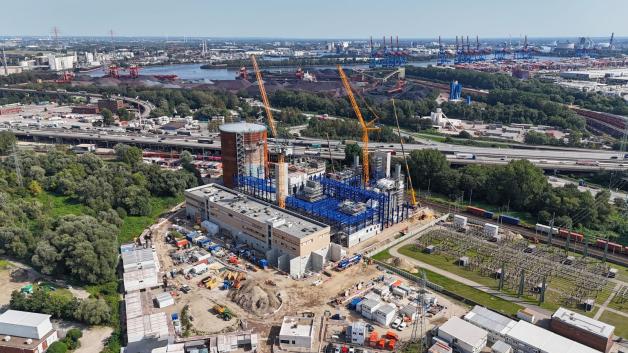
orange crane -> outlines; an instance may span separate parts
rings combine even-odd
[[[393,109],[397,127],[397,131],[399,135],[401,148],[406,170],[408,180],[408,184],[412,207],[417,207],[417,202],[414,188],[413,188],[411,176],[406,154],[404,149],[403,138],[401,134],[396,108],[395,101],[393,98],[392,101]]]
[[[278,136],[274,119],[263,81],[263,79],[255,55],[251,54],[250,58],[254,69],[266,115],[273,139],[274,137],[277,144],[279,136]],[[277,203],[280,208],[285,208],[285,196],[286,190],[284,190],[286,176],[284,171],[285,159],[284,155],[285,151],[281,147],[278,152],[278,159],[277,166],[278,164],[276,195]],[[267,176],[269,174],[268,169],[269,159],[267,154],[266,159]]]
[[[369,159],[368,144],[369,140],[368,133],[371,131],[376,131],[380,129],[373,126],[374,121],[366,122],[363,117],[360,109],[356,101],[348,79],[341,66],[342,65],[336,65],[345,90],[348,96],[353,109],[359,121],[362,131],[362,167],[363,165],[362,177],[364,185],[368,185],[370,172],[369,171]]]

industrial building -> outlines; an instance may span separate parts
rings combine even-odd
[[[525,321],[518,321],[508,332],[506,336],[505,343],[510,345],[515,353],[562,353],[566,352],[573,353],[600,353],[598,351],[562,336],[540,327],[529,323]]]
[[[457,317],[453,317],[438,328],[437,336],[448,343],[453,348],[459,352],[464,353],[479,353],[487,344],[488,335],[487,331]]]
[[[209,184],[185,190],[186,206],[186,213],[188,217],[209,221],[218,225],[223,232],[228,232],[239,244],[244,244],[264,257],[274,266],[294,277],[302,277],[306,271],[321,271],[329,258],[335,261],[340,260],[341,247],[330,243],[330,227],[324,224],[292,211],[286,210],[260,200],[216,184]]]
[[[136,291],[125,295],[125,311],[126,317],[127,347],[123,348],[125,353],[139,353],[150,352],[154,349],[164,347],[174,342],[174,328],[169,322],[166,312],[154,313],[149,310],[151,306],[146,304],[151,302],[148,292]]]
[[[488,342],[493,343],[505,339],[507,333],[516,325],[516,321],[512,320],[505,316],[499,314],[484,307],[476,305],[473,309],[464,316],[464,320],[465,320],[487,331],[488,333]]]
[[[58,340],[57,331],[54,329],[50,320],[51,315],[13,310],[9,310],[0,315],[0,335],[4,337],[0,342],[0,352],[15,353],[43,353],[53,343]]]
[[[243,122],[237,123],[224,124],[220,126],[221,150],[223,169],[223,181],[224,185],[230,188],[234,188],[237,182],[244,182],[249,177],[264,178],[267,154],[267,128],[263,125]]]
[[[554,332],[580,343],[606,353],[610,350],[613,344],[614,326],[605,323],[588,317],[584,315],[571,311],[561,307],[552,315],[550,323],[550,329]]]
[[[138,248],[133,245],[123,245],[121,248],[121,253],[123,272],[123,280],[124,288],[127,293],[134,291],[158,287],[161,283],[159,274],[160,270],[156,253],[150,248]]]
[[[353,322],[349,328],[350,332],[349,336],[351,337],[351,343],[361,345],[363,345],[366,339],[367,339],[368,331],[366,323],[363,321],[357,321]]]
[[[310,317],[286,316],[283,320],[279,334],[279,347],[283,350],[298,352],[308,352],[312,350],[313,345],[315,338],[315,331],[314,318]]]
[[[221,150],[223,167],[223,185],[270,203],[278,203],[277,190],[285,195],[285,207],[330,225],[335,236],[334,242],[350,247],[358,244],[376,235],[385,228],[408,218],[409,208],[405,201],[405,182],[399,165],[395,174],[391,175],[391,152],[382,152],[375,155],[374,173],[377,177],[375,182],[363,185],[359,172],[351,170],[325,175],[325,162],[314,159],[296,159],[284,164],[276,164],[272,174],[268,162],[267,129],[262,125],[243,122],[220,125]],[[284,155],[289,155],[290,147],[284,149]]]

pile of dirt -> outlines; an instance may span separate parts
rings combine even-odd
[[[265,287],[263,288],[253,281],[246,281],[246,283],[239,289],[230,293],[230,299],[235,303],[245,310],[260,316],[271,313],[278,309],[281,305],[281,299],[278,297],[276,292],[270,288]]]

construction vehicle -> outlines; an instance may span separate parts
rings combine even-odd
[[[336,268],[340,271],[344,270],[347,268],[359,263],[362,258],[362,254],[357,254],[353,256],[352,257],[341,260],[338,264]]]
[[[204,286],[208,289],[213,289],[217,287],[219,282],[217,277],[209,276],[208,276],[199,283],[199,286]]]
[[[346,92],[352,107],[359,121],[362,131],[362,181],[365,186],[368,185],[370,173],[369,168],[369,156],[368,145],[369,139],[368,135],[370,131],[377,131],[380,129],[374,126],[374,120],[367,123],[364,119],[355,98],[348,79],[341,66],[342,65],[336,65],[343,84],[343,86]]]
[[[217,315],[223,319],[223,320],[227,321],[231,320],[234,315],[228,307],[217,304],[213,307],[213,309]]]
[[[412,182],[409,166],[407,161],[407,157],[405,153],[404,147],[403,138],[401,134],[400,127],[397,114],[396,107],[394,99],[392,101],[393,109],[397,127],[397,131],[399,136],[402,153],[406,170],[407,177],[408,181],[408,190],[410,194],[411,204],[412,208],[416,208],[417,202],[415,191],[413,187]]]
[[[273,137],[277,142],[279,137],[277,133],[276,125],[274,119],[263,81],[262,75],[257,62],[255,55],[251,55],[250,57],[256,76],[260,93],[264,106],[269,127]],[[286,186],[287,186],[285,167],[285,149],[280,147],[277,153],[277,166],[278,168],[276,177],[277,181],[276,194],[277,203],[280,208],[285,208],[285,199],[287,192]],[[269,156],[266,154],[266,170],[267,178],[270,174],[269,169]],[[268,148],[266,148],[266,153],[268,153]]]

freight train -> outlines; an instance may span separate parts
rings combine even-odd
[[[584,235],[576,232],[570,231],[566,229],[553,227],[539,223],[535,225],[535,229],[537,232],[549,235],[550,232],[560,238],[565,239],[569,238],[570,241],[580,242],[580,243],[584,242]],[[503,214],[496,217],[494,213],[474,206],[466,206],[466,212],[482,218],[493,219],[497,218],[501,223],[519,226],[521,222],[519,218],[518,218]],[[603,250],[608,242],[608,253],[623,253],[628,254],[628,246],[624,246],[616,243],[601,239],[597,239],[596,242],[589,245]]]

